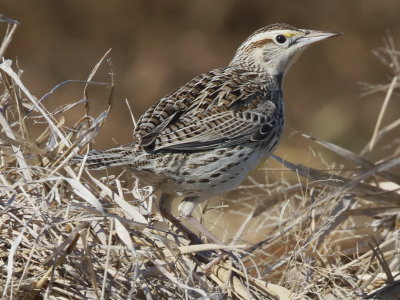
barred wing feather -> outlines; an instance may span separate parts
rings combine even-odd
[[[215,70],[197,77],[177,91],[162,99],[148,110],[139,121],[135,134],[142,145],[157,150],[199,151],[212,149],[265,139],[274,138],[280,124],[277,123],[277,108],[271,98],[272,94],[261,81],[255,73],[227,68]]]

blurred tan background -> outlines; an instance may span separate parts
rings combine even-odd
[[[115,144],[112,138],[119,143],[128,143],[131,139],[132,124],[124,100],[128,99],[137,117],[154,102],[198,74],[228,64],[236,49],[248,35],[258,28],[274,22],[283,22],[304,28],[344,32],[344,36],[326,41],[308,49],[290,71],[284,84],[287,115],[286,135],[277,151],[292,161],[306,163],[310,158],[310,149],[307,143],[289,135],[294,129],[307,132],[357,152],[366,144],[371,135],[385,94],[362,97],[359,82],[378,83],[388,83],[392,73],[373,56],[372,51],[383,45],[383,39],[388,31],[400,44],[400,0],[315,1],[311,0],[293,1],[188,0],[104,1],[95,0],[45,1],[0,0],[0,13],[21,22],[11,46],[6,56],[17,61],[24,72],[23,79],[30,90],[39,98],[57,84],[68,79],[86,79],[91,70],[101,56],[110,48],[112,60],[116,73],[117,86],[115,106],[96,141],[96,148],[102,149]],[[80,99],[82,93],[68,94],[73,89],[81,90],[82,86],[64,87],[45,102],[47,106],[56,107],[67,101],[72,102]],[[400,106],[397,95],[392,102],[384,121],[385,125],[399,116]],[[104,98],[91,97],[95,113],[106,107]],[[106,80],[108,69],[104,66],[96,80]],[[3,33],[6,27],[0,24]]]

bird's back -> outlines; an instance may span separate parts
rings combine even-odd
[[[149,150],[187,151],[191,152],[207,150],[229,146],[239,145],[248,142],[255,142],[265,139],[279,125],[283,118],[282,95],[279,85],[272,79],[268,77],[262,77],[255,72],[235,67],[228,67],[214,70],[198,76],[171,94],[163,98],[148,109],[139,120],[135,132],[138,143]]]

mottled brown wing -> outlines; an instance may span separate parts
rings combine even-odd
[[[277,124],[274,115],[276,111],[276,106],[271,100],[272,95],[266,88],[265,84],[255,73],[231,68],[224,68],[215,70],[197,77],[175,92],[162,99],[146,111],[139,121],[135,134],[141,144],[155,150],[161,149],[195,151],[204,150],[258,140],[274,136]]]

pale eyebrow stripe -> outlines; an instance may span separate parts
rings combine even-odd
[[[288,33],[283,33],[283,35],[290,38],[291,37],[297,36],[301,35],[301,33],[295,32],[286,32]]]

